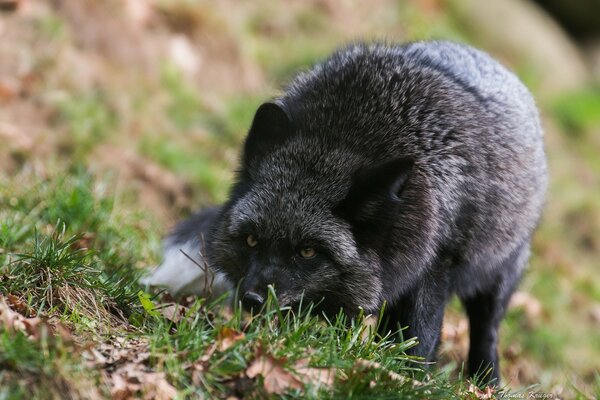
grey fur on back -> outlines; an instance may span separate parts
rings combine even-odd
[[[261,214],[252,216],[254,220],[278,218],[277,223],[265,224],[267,238],[301,236],[289,230],[299,226],[319,226],[316,215],[326,213],[348,193],[353,173],[367,166],[404,156],[415,158],[415,167],[404,191],[407,201],[394,229],[397,240],[389,242],[395,249],[386,261],[397,266],[392,270],[381,270],[379,294],[374,296],[373,287],[356,289],[369,293],[365,307],[381,303],[381,293],[394,297],[413,284],[414,270],[431,264],[441,250],[451,250],[463,265],[476,265],[477,271],[464,268],[464,275],[485,275],[529,238],[539,218],[546,186],[546,169],[539,118],[532,96],[513,74],[484,53],[469,47],[447,42],[419,42],[397,47],[358,44],[340,51],[310,71],[300,74],[277,101],[288,111],[297,131],[286,142],[247,168],[253,186],[236,204],[231,213],[247,213],[250,208]],[[469,296],[488,280],[481,278],[455,285],[456,291]],[[339,248],[351,260],[355,246],[350,237],[338,237]],[[406,282],[398,286],[397,279],[386,279],[387,272],[403,276]]]

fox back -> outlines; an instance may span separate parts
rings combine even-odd
[[[401,46],[353,44],[293,80],[282,96],[259,107],[245,142],[239,172],[228,201],[223,205],[207,244],[210,264],[238,285],[245,308],[261,307],[269,284],[275,287],[280,304],[294,306],[300,301],[314,301],[321,312],[336,313],[340,308],[352,317],[361,309],[374,314],[387,302],[389,326],[409,326],[405,334],[417,336],[420,343],[413,352],[428,359],[433,358],[446,302],[454,292],[463,300],[471,319],[471,349],[469,367],[472,371],[498,362],[495,351],[497,326],[527,260],[531,235],[539,219],[547,182],[542,130],[534,101],[526,88],[514,75],[483,52],[466,46],[445,42],[419,42]],[[497,378],[497,367],[490,376]]]

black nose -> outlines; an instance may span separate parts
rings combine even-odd
[[[254,310],[256,312],[260,310],[264,304],[264,298],[257,293],[251,291],[247,291],[244,295],[242,299],[242,304],[245,310],[250,311]]]

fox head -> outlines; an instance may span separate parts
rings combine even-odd
[[[209,241],[209,256],[211,264],[225,273],[235,283],[239,283],[239,296],[245,309],[260,308],[266,299],[268,286],[273,285],[280,305],[293,307],[300,302],[313,302],[318,310],[334,315],[341,309],[352,316],[362,308],[367,312],[376,312],[383,301],[382,294],[388,278],[384,270],[386,254],[402,253],[402,244],[385,242],[390,234],[410,236],[410,223],[405,231],[392,225],[392,221],[403,215],[410,222],[412,208],[404,199],[404,191],[409,190],[414,161],[404,158],[375,162],[341,144],[333,142],[324,132],[311,132],[299,121],[294,120],[282,102],[264,103],[258,110],[245,142],[238,178]]]

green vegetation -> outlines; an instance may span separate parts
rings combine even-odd
[[[448,371],[433,373],[403,354],[407,347],[415,344],[413,339],[400,343],[373,333],[375,327],[366,323],[364,318],[348,322],[341,313],[334,321],[326,321],[310,314],[308,308],[294,316],[279,308],[271,296],[266,312],[259,316],[244,319],[238,308],[229,312],[224,298],[208,305],[203,298],[178,306],[169,303],[168,311],[151,296],[143,293],[136,283],[139,274],[125,248],[144,247],[144,235],[127,230],[121,232],[111,225],[114,206],[104,195],[93,191],[95,181],[87,175],[77,173],[67,178],[38,183],[18,193],[0,197],[5,209],[1,243],[3,266],[0,272],[0,314],[7,316],[0,328],[1,394],[13,398],[25,397],[44,398],[46,394],[86,397],[89,383],[98,387],[98,395],[109,396],[113,382],[99,375],[99,369],[106,366],[89,348],[103,342],[105,357],[113,350],[116,335],[128,360],[115,361],[124,368],[120,375],[126,378],[136,371],[141,374],[150,370],[164,373],[165,385],[176,387],[181,396],[211,396],[244,395],[250,398],[262,398],[272,393],[294,398],[360,397],[366,394],[385,397],[399,394],[416,398],[459,398],[469,390],[468,383],[451,379]],[[44,198],[43,206],[26,214],[33,192]],[[71,217],[69,226],[62,220],[53,225],[48,222],[61,210]],[[141,349],[132,342],[141,343],[149,358],[138,361],[134,355]],[[160,389],[149,383],[139,388],[139,393]],[[253,364],[257,375],[251,379],[247,376]],[[137,394],[136,386],[126,389]]]

